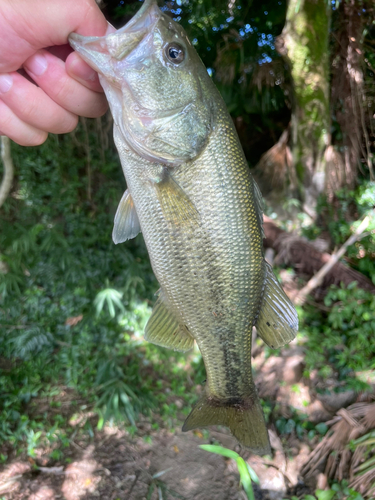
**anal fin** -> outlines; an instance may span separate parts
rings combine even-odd
[[[126,190],[118,206],[114,221],[114,226],[112,236],[113,242],[116,244],[125,242],[126,240],[134,238],[141,230],[139,220],[137,215],[132,197],[128,190]]]
[[[295,338],[298,330],[298,317],[295,309],[292,303],[285,293],[275,276],[272,268],[266,261],[266,282],[260,312],[256,324],[257,332],[259,336],[266,344],[272,348],[276,348],[281,347]]]
[[[182,225],[197,224],[199,221],[199,214],[193,203],[185,192],[166,170],[162,180],[155,184],[157,194],[165,219],[170,222],[177,225]]]
[[[186,327],[182,325],[174,313],[169,310],[168,305],[165,300],[162,291],[160,294],[155,304],[151,315],[145,328],[145,334],[144,336],[147,341],[160,346],[183,352],[190,350],[194,344],[194,339],[190,334]]]

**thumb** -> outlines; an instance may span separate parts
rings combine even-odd
[[[0,2],[0,29],[2,41],[0,49],[0,72],[6,72],[18,70],[22,66],[23,62],[41,48],[66,44],[68,40],[68,36],[72,31],[87,36],[102,36],[106,34],[107,23],[99,8],[94,0],[33,0],[17,0],[17,2]]]

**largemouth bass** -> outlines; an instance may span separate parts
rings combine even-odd
[[[251,362],[251,345],[252,327],[256,326],[258,334],[269,346],[277,348],[292,340],[296,334],[298,323],[296,312],[263,256],[261,195],[250,173],[232,121],[221,97],[182,27],[161,11],[153,0],[146,0],[138,13],[121,29],[104,37],[85,37],[75,34],[70,35],[70,43],[98,73],[114,117],[114,136],[128,187],[117,210],[113,233],[114,243],[123,242],[142,231],[149,253],[153,270],[160,285],[159,295],[145,330],[145,338],[150,342],[180,351],[191,350],[195,339],[201,351],[207,374],[207,381],[204,393],[187,418],[183,427],[184,431],[217,424],[227,426],[242,445],[261,455],[269,451],[268,435],[261,407],[253,381]]]

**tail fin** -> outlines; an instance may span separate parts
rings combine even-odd
[[[183,425],[182,431],[188,431],[197,428],[205,427],[213,425],[223,425],[229,427],[233,435],[241,445],[260,455],[270,454],[270,449],[269,440],[262,409],[259,401],[256,395],[252,398],[233,398],[222,400],[204,394],[194,407]]]

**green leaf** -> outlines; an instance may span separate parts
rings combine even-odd
[[[199,445],[200,448],[204,450],[209,452],[214,453],[236,460],[241,457],[235,452],[229,449],[216,445]]]
[[[335,491],[331,490],[316,490],[315,494],[318,500],[331,500],[335,495],[336,494]]]
[[[113,407],[117,412],[118,408],[119,402],[119,397],[118,393],[115,393],[113,397]]]
[[[248,500],[255,500],[250,474],[247,465],[241,456],[236,459],[238,469],[240,476],[241,483],[244,489],[247,496]]]
[[[315,428],[321,435],[325,435],[328,429],[327,425],[324,423],[320,423],[316,425]]]
[[[100,417],[97,424],[97,428],[98,430],[102,430],[102,429],[104,425],[104,421],[105,423],[103,416],[100,416]]]
[[[255,500],[252,485],[252,479],[259,484],[259,480],[255,472],[244,460],[239,454],[229,449],[216,445],[200,445],[199,447],[204,450],[224,456],[228,458],[234,459],[236,461],[238,470],[240,475],[240,481],[244,489],[247,496],[248,500]]]
[[[151,500],[152,495],[153,491],[154,491],[155,485],[153,482],[149,487],[147,495],[146,500]]]
[[[259,485],[260,483],[260,481],[257,475],[253,469],[251,468],[247,462],[245,462],[247,466],[251,479],[253,482]]]

